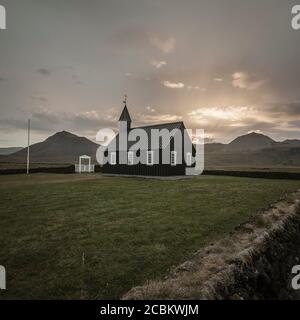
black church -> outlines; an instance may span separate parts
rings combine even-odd
[[[104,164],[102,170],[104,174],[136,175],[151,176],[176,176],[185,175],[185,169],[188,167],[194,167],[193,160],[192,160],[195,155],[195,149],[190,138],[185,130],[185,126],[182,121],[131,128],[131,118],[125,101],[123,110],[119,119],[119,132],[109,144],[114,143],[114,148],[107,148],[104,154],[107,158],[108,162]],[[149,147],[134,149],[136,141],[132,142],[127,140],[127,150],[121,150],[119,143],[120,133],[124,130],[126,130],[128,135],[133,129],[143,129],[147,136]],[[150,148],[151,144],[151,133],[152,129],[156,129],[160,130],[165,129],[170,133],[170,137],[169,141],[159,140],[159,147],[153,150]],[[175,136],[171,136],[174,129],[179,129],[175,132],[181,132],[182,136],[181,148],[175,148],[179,144],[174,143]],[[165,164],[162,160],[164,155],[162,151],[168,148],[169,163]],[[122,152],[126,162],[121,164],[119,160],[119,157]],[[137,156],[144,160],[137,163],[134,161]],[[184,143],[189,146],[184,149]]]

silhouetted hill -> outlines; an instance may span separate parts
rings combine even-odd
[[[61,163],[77,163],[80,155],[90,155],[95,161],[96,152],[99,145],[95,143],[84,137],[81,137],[65,131],[63,131],[55,134],[46,139],[45,141],[31,145],[30,148],[30,162]],[[27,148],[22,149],[22,150],[8,156],[1,157],[1,161],[14,162],[18,163],[22,162],[26,162],[27,152]]]
[[[273,146],[277,145],[275,141],[269,137],[265,135],[253,132],[248,134],[240,136],[235,139],[226,146],[226,151],[232,152],[233,151],[250,151],[273,147]]]
[[[0,148],[0,155],[9,155],[14,153],[23,149],[23,147],[8,147],[6,148]]]

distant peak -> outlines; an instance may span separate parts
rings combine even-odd
[[[59,132],[58,132],[47,138],[47,140],[51,140],[64,138],[73,137],[77,137],[76,135],[64,130]]]
[[[264,134],[260,132],[253,131],[251,132],[246,133],[248,134],[242,135],[243,136],[267,136],[265,135]]]
[[[56,135],[61,135],[70,136],[74,136],[76,135],[67,131],[63,130],[64,131],[57,132]]]
[[[67,131],[63,130],[64,131],[57,132],[57,134],[70,135],[75,135]]]
[[[237,150],[255,150],[270,147],[275,144],[275,141],[269,137],[263,134],[255,132],[252,132],[247,134],[240,136],[236,138],[228,144],[227,149],[232,150],[230,151]]]
[[[273,139],[266,135],[265,134],[253,131],[243,135],[237,137],[235,140],[237,139],[246,138],[258,138],[258,139],[262,138],[274,141]]]

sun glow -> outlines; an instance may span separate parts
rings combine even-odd
[[[235,107],[231,106],[233,107],[219,107],[205,108],[201,108],[194,110],[188,114],[188,115],[196,121],[202,121],[208,119],[226,120],[237,121],[239,120],[249,112],[249,111],[248,107]]]

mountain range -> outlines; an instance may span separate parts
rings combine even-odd
[[[47,138],[45,141],[31,145],[30,148],[30,159],[31,163],[77,163],[80,155],[90,155],[95,162],[96,151],[99,145],[84,137],[81,137],[66,131],[62,131],[55,134]],[[0,161],[4,162],[25,163],[27,155],[27,147],[21,150],[9,155],[0,157]]]
[[[216,143],[210,143],[206,144],[206,152],[229,152],[244,151],[242,152],[249,151],[254,151],[262,149],[277,147],[300,147],[300,140],[285,140],[282,142],[278,142],[265,135],[255,132],[251,132],[251,133],[244,135],[238,137],[232,141],[228,144]]]
[[[283,166],[296,167],[300,166],[300,140],[287,140],[280,142],[276,141],[265,135],[253,132],[238,137],[228,144],[214,143],[205,144],[205,161],[206,167],[228,167],[232,166],[247,167],[251,166],[256,167],[262,167],[266,166],[271,167],[278,167]]]
[[[227,144],[217,143],[211,143],[205,144],[205,168],[238,166],[239,167],[265,167],[284,166],[295,167],[300,166],[300,140],[287,140],[278,142],[263,134],[253,132],[248,134],[240,136]],[[95,163],[96,152],[99,145],[84,137],[81,137],[63,130],[51,136],[42,142],[31,145],[30,150],[30,158],[32,163],[77,163],[79,156],[84,154],[90,155]],[[0,161],[12,163],[26,163],[27,148],[18,149],[13,154],[0,155]]]

